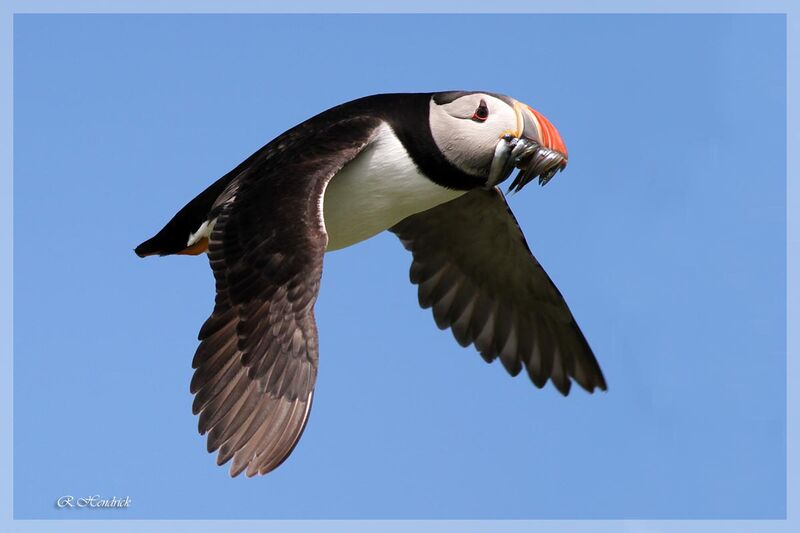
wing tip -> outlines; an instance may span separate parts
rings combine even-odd
[[[585,391],[590,394],[594,394],[596,390],[603,392],[607,392],[608,388],[604,377],[601,372],[597,372],[599,373],[595,377],[595,379],[588,383],[582,383],[573,377],[572,376],[572,380],[576,383]]]

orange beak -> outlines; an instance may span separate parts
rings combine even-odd
[[[546,119],[543,115],[527,105],[517,102],[514,107],[517,113],[518,127],[518,131],[517,136],[532,140],[549,149],[560,153],[564,159],[564,165],[566,165],[568,154],[565,144],[560,134],[550,121]]]

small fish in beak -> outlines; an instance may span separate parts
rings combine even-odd
[[[549,121],[529,106],[517,102],[514,107],[517,114],[517,131],[506,134],[498,142],[487,182],[487,189],[509,177],[515,167],[521,169],[509,187],[508,192],[517,192],[538,176],[540,185],[544,185],[558,172],[563,170],[567,164],[567,153],[565,145],[559,133]]]

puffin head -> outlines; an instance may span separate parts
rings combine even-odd
[[[539,113],[529,106],[507,96],[483,92],[444,92],[433,94],[430,103],[430,125],[433,138],[439,150],[449,162],[465,173],[485,178],[485,187],[490,188],[507,179],[516,167],[520,171],[508,189],[518,191],[537,176],[541,185],[545,184],[559,171],[563,170],[567,163],[567,150],[561,137],[553,125]]]

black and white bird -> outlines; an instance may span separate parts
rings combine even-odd
[[[562,394],[568,394],[572,379],[588,391],[607,388],[601,369],[560,292],[533,255],[498,185],[520,168],[509,189],[518,191],[537,176],[542,186],[567,164],[567,152],[559,133],[539,112],[509,97],[488,92],[453,92],[373,95],[329,109],[279,135],[188,203],[153,237],[134,249],[139,256],[207,253],[216,282],[215,309],[200,330],[191,385],[200,434],[208,434],[208,452],[219,450],[218,465],[233,459],[231,476],[265,474],[279,466],[295,448],[308,420],[318,368],[318,342],[313,308],[317,297],[325,252],[352,246],[385,230],[395,233],[412,255],[410,280],[417,285],[420,306],[432,309],[437,326],[450,329],[461,346],[472,344],[488,363],[498,358],[512,376],[525,369],[535,386],[542,388],[549,379]]]

